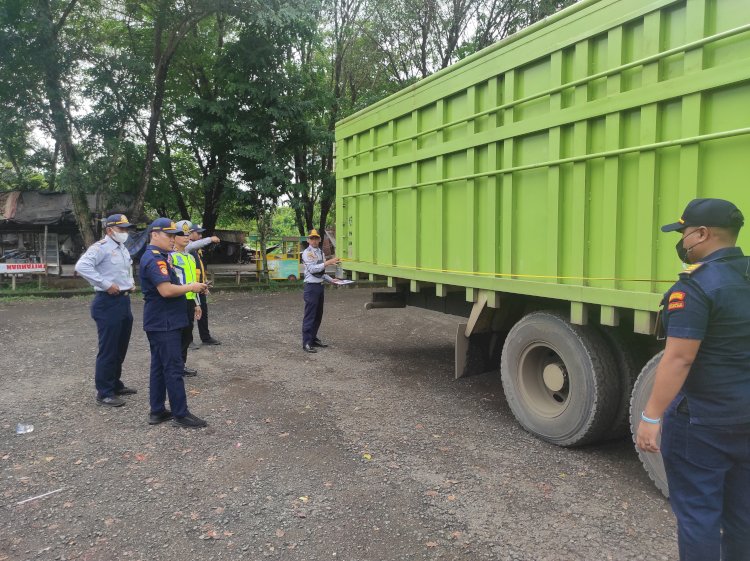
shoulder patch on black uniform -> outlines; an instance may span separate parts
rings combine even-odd
[[[152,250],[152,253],[155,254],[159,255],[161,252],[157,250]]]
[[[670,311],[678,309],[684,309],[686,304],[686,293],[682,291],[674,291],[669,296],[667,309]]]
[[[698,263],[692,264],[687,267],[682,271],[680,272],[680,276],[684,276],[688,277],[704,265],[704,263],[700,262]]]

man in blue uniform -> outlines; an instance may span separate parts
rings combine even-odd
[[[104,221],[106,236],[91,246],[79,260],[75,267],[76,272],[95,288],[95,296],[91,306],[91,315],[97,326],[99,348],[96,360],[95,372],[96,400],[98,404],[113,407],[123,406],[126,402],[119,396],[138,393],[135,389],[129,388],[121,382],[122,366],[128,349],[133,320],[129,294],[133,291],[132,259],[124,244],[128,237],[128,230],[132,225],[124,214],[113,214]]]
[[[169,262],[169,254],[172,250],[177,229],[174,222],[167,218],[159,218],[150,225],[150,244],[146,248],[140,262],[141,287],[145,301],[143,323],[149,341],[151,352],[150,391],[150,411],[149,424],[158,424],[172,418],[175,425],[190,428],[196,428],[208,426],[205,421],[191,414],[188,409],[183,378],[184,363],[182,356],[181,332],[187,325],[187,305],[185,296],[187,292],[201,293],[207,288],[205,284],[196,282],[180,285],[173,267]],[[165,409],[165,400],[168,394],[171,410]]]
[[[679,281],[665,294],[663,316],[667,339],[663,356],[658,366],[651,395],[642,414],[636,437],[637,446],[646,452],[658,452],[657,438],[662,420],[661,447],[670,493],[670,501],[678,523],[678,543],[681,561],[750,561],[750,261],[735,244],[745,218],[733,203],[719,199],[695,199],[689,203],[679,221],[662,227],[663,232],[678,231],[682,236],[676,247],[678,256],[689,265],[680,276]]]
[[[339,263],[341,259],[334,257],[324,261],[323,251],[319,247],[321,239],[317,231],[313,228],[308,237],[309,246],[302,252],[302,259],[304,266],[304,312],[302,332],[303,351],[310,353],[317,353],[316,347],[322,348],[327,347],[318,337],[318,330],[322,321],[324,305],[324,288],[322,284],[326,281],[336,285],[337,281],[325,273],[325,268],[330,265]]]

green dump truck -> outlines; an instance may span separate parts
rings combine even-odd
[[[725,197],[750,214],[750,3],[746,0],[585,0],[344,120],[336,125],[338,250],[353,278],[386,278],[393,290],[374,294],[369,307],[420,306],[464,316],[456,337],[456,375],[499,368],[507,401],[520,424],[531,433],[562,446],[583,445],[619,435],[629,428],[630,400],[637,413],[650,387],[658,357],[644,364],[660,350],[654,334],[661,294],[676,280],[681,266],[674,253],[675,235],[660,234],[658,226],[675,221],[690,198]],[[658,455],[641,456],[660,489],[667,490]],[[739,243],[750,241],[746,230]]]

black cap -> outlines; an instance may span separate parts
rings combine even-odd
[[[697,226],[735,228],[741,228],[744,224],[744,218],[740,210],[732,203],[723,199],[707,198],[691,200],[686,207],[679,221],[661,227],[662,232],[680,231],[689,226]]]

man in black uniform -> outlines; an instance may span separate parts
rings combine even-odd
[[[168,218],[158,218],[149,227],[150,242],[140,260],[140,271],[141,287],[144,299],[143,326],[148,338],[151,352],[150,393],[150,411],[149,424],[158,424],[172,418],[175,425],[190,428],[198,428],[208,426],[205,421],[191,414],[188,409],[183,377],[184,373],[184,363],[182,355],[182,329],[188,325],[186,296],[187,292],[199,293],[206,290],[206,284],[197,282],[181,285],[172,265],[169,261],[169,256],[174,244],[174,237],[177,231],[175,223]],[[168,394],[171,410],[165,409],[165,401]]]
[[[678,542],[681,561],[750,561],[750,261],[735,244],[744,220],[741,212],[729,201],[718,199],[695,199],[689,203],[679,221],[662,227],[663,232],[676,231],[683,235],[675,248],[681,259],[692,264],[681,273],[679,281],[665,294],[663,319],[667,337],[663,356],[658,366],[651,395],[642,414],[636,440],[638,447],[647,452],[659,452],[657,441],[663,417],[661,448],[669,487],[670,501],[678,523]]]
[[[190,242],[187,246],[186,250],[195,258],[196,262],[198,276],[197,281],[207,283],[206,271],[203,259],[203,249],[211,244],[217,244],[221,241],[219,237],[215,235],[208,238],[203,238],[202,235],[205,230],[199,225],[193,225],[190,230],[189,238]],[[200,297],[201,317],[197,321],[200,339],[204,345],[221,345],[220,341],[211,336],[208,325],[208,312],[207,293]]]

